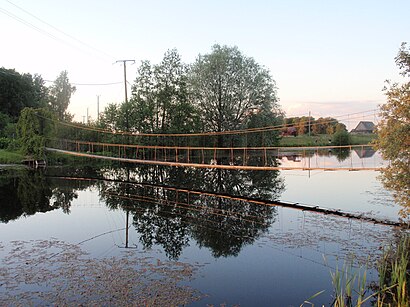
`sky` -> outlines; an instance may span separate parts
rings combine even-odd
[[[97,116],[97,99],[101,110],[110,103],[119,103],[125,100],[123,66],[118,60],[135,60],[135,64],[127,63],[128,96],[141,60],[149,60],[154,64],[159,63],[168,49],[176,48],[185,63],[193,63],[199,54],[209,53],[214,44],[237,46],[245,56],[254,58],[256,62],[268,69],[276,83],[279,103],[288,116],[306,116],[310,113],[313,117],[330,116],[341,119],[352,130],[359,120],[377,120],[377,107],[385,101],[383,88],[387,79],[400,82],[399,71],[394,61],[402,42],[410,42],[410,0],[346,0],[342,1],[322,0],[254,0],[250,1],[218,0],[198,1],[190,0],[116,0],[0,0],[0,66],[23,73],[40,74],[45,80],[54,81],[62,70],[67,70],[70,81],[77,89],[73,96],[68,110],[75,115],[75,120],[83,121],[87,114],[94,121]]]

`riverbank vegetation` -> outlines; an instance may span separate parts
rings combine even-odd
[[[338,307],[357,307],[370,305],[380,307],[406,307],[410,305],[410,291],[409,287],[410,281],[410,236],[406,233],[402,233],[397,240],[390,245],[383,248],[383,253],[377,263],[369,263],[368,267],[364,266],[358,268],[353,265],[353,262],[345,261],[341,267],[337,266],[329,272],[333,288],[332,301],[331,306]],[[371,266],[376,266],[379,278],[377,282],[368,283],[368,270]],[[314,306],[311,300],[317,297],[323,297],[325,291],[323,290],[318,292],[304,302],[301,306]]]
[[[297,147],[308,146],[330,146],[334,145],[334,135],[326,134],[311,135],[311,136],[304,134],[305,135],[289,136],[284,136],[280,139],[279,146]],[[373,141],[377,138],[377,134],[349,134],[350,138],[350,142],[343,145],[371,145]]]
[[[198,55],[194,63],[188,64],[182,62],[176,49],[168,50],[160,63],[154,64],[148,61],[142,61],[132,86],[132,92],[129,100],[110,104],[105,108],[96,121],[88,120],[82,124],[73,122],[72,117],[67,111],[71,96],[77,89],[70,84],[67,71],[63,71],[50,87],[46,87],[43,79],[39,75],[21,74],[13,70],[2,68],[0,72],[0,89],[5,89],[0,95],[0,123],[3,139],[17,138],[20,147],[26,155],[36,158],[44,158],[44,146],[49,139],[73,139],[113,143],[133,142],[142,145],[207,147],[310,146],[344,145],[369,144],[375,135],[353,135],[348,133],[345,125],[333,117],[286,117],[278,102],[276,85],[269,71],[252,58],[245,55],[236,47],[214,45],[209,53]],[[127,137],[126,133],[143,134],[136,138]],[[182,137],[178,134],[198,134],[194,136]],[[109,131],[115,134],[99,133],[101,129]],[[230,131],[239,131],[239,133],[224,133]],[[15,104],[19,108],[11,108]]]
[[[381,152],[384,159],[391,161],[388,167],[384,168],[382,174],[385,187],[392,191],[397,202],[403,205],[401,213],[404,218],[410,216],[410,81],[408,80],[402,84],[387,82],[385,90],[387,102],[381,106],[381,120],[377,128],[378,138],[376,145]],[[410,50],[404,42],[396,58],[396,63],[401,70],[402,77],[410,78]]]
[[[21,153],[17,151],[10,151],[6,149],[0,149],[0,164],[21,164],[22,160],[24,160],[25,157],[26,156]]]

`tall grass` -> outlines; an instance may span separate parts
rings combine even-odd
[[[396,244],[385,249],[382,256],[377,264],[377,268],[379,276],[379,280],[377,285],[367,285],[367,271],[366,267],[357,269],[353,269],[353,262],[346,263],[346,261],[340,269],[338,266],[330,272],[333,289],[333,300],[331,306],[338,307],[358,307],[371,302],[371,306],[384,307],[406,307],[410,306],[410,292],[408,287],[410,280],[410,262],[409,258],[410,244],[410,236],[406,233]],[[313,306],[315,305],[309,301],[325,291],[320,291],[304,302],[301,306],[309,305]]]
[[[400,240],[395,248],[391,246],[384,250],[383,256],[378,264],[379,278],[379,283],[378,287],[379,291],[377,298],[377,306],[389,306],[406,307],[410,306],[410,294],[408,285],[410,280],[409,252],[410,248],[410,240],[408,235],[404,235]]]
[[[353,270],[353,265],[350,261],[350,263],[345,263],[340,270],[337,266],[334,272],[330,272],[332,280],[332,284],[334,289],[334,298],[332,306],[339,307],[344,307],[361,306],[366,299],[365,295],[367,291],[367,285],[366,287],[367,277],[366,268],[360,268],[357,270]]]
[[[24,158],[26,157],[22,154],[18,152],[10,151],[4,149],[0,149],[0,164],[20,164],[22,160],[26,159]]]

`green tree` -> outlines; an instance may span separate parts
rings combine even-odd
[[[113,131],[117,130],[118,128],[118,119],[119,113],[118,106],[114,103],[112,103],[108,105],[100,115],[98,126],[101,128],[107,129]]]
[[[53,119],[52,113],[46,108],[35,109],[31,108],[26,108],[22,110],[17,126],[18,138],[24,154],[32,156],[35,158],[44,158],[46,139],[52,136],[55,131],[54,121],[49,119]]]
[[[138,75],[133,86],[132,93],[132,100],[134,111],[135,125],[138,131],[145,132],[163,133],[172,132],[192,132],[198,129],[197,113],[194,107],[188,100],[187,87],[187,66],[183,64],[177,50],[173,49],[166,52],[160,64],[153,65],[148,61],[143,61],[138,71]]]
[[[385,186],[393,192],[396,199],[403,207],[401,212],[404,217],[410,215],[410,80],[402,84],[388,82],[385,91],[387,99],[385,104],[381,105],[380,110],[381,120],[377,126],[377,130],[378,138],[376,142],[376,146],[381,152],[383,158],[390,161],[389,166],[384,169],[382,173]],[[396,63],[401,70],[401,74],[405,77],[410,77],[410,49],[403,43],[396,58]]]
[[[66,112],[72,95],[76,91],[76,87],[70,84],[67,71],[62,71],[54,82],[49,91],[50,95],[50,101],[49,101],[51,109],[54,111],[58,119],[63,120],[71,120],[71,115]]]
[[[252,115],[258,112],[258,110],[268,110],[274,114],[279,114],[280,112],[277,100],[275,83],[267,69],[261,66],[252,58],[244,56],[237,47],[233,47],[214,45],[211,53],[203,55],[199,55],[195,62],[191,67],[190,71],[189,80],[192,100],[199,108],[204,131],[214,131],[218,132],[239,129],[246,127]],[[220,147],[223,141],[220,137],[218,141]]]
[[[340,146],[352,144],[351,143],[350,135],[346,130],[340,129],[333,134],[332,139],[332,145],[336,146]]]
[[[19,116],[21,110],[25,107],[30,107],[37,108],[46,106],[47,98],[48,96],[47,89],[44,84],[44,80],[39,75],[21,74],[12,69],[6,69],[2,67],[0,70],[0,112],[9,116],[12,122],[16,122]]]

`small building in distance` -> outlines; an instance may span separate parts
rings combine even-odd
[[[362,134],[369,134],[374,132],[375,128],[375,126],[373,122],[369,121],[360,121],[356,127],[352,131],[351,129],[351,133]]]

